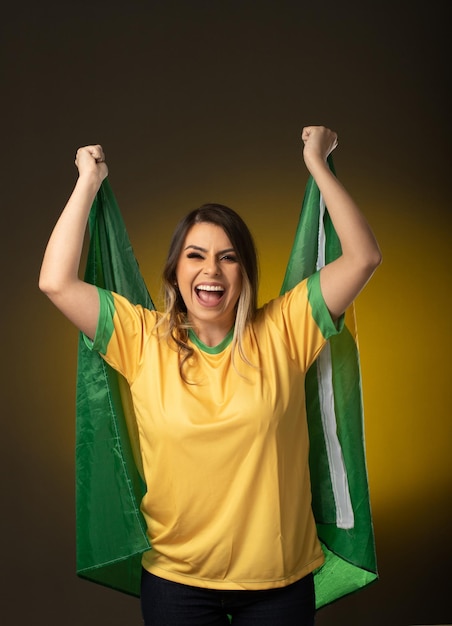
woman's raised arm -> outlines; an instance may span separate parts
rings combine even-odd
[[[52,233],[46,248],[39,278],[39,287],[65,316],[90,338],[94,338],[99,312],[99,302],[97,288],[79,279],[79,268],[85,232],[90,209],[102,182],[108,173],[101,145],[94,145],[78,149],[75,162],[79,171],[79,176],[74,189]]]
[[[337,134],[323,126],[311,126],[303,129],[302,138],[304,143],[303,156],[307,167],[317,184],[323,197],[341,244],[342,254],[339,258],[323,267],[320,272],[320,281],[323,297],[333,319],[337,319],[353,301],[366,284],[382,260],[380,249],[369,225],[351,196],[330,170],[326,162],[327,156],[337,147]]]

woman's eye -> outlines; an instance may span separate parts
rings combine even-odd
[[[201,259],[203,258],[201,254],[195,252],[191,252],[187,254],[187,258],[192,259]]]
[[[237,259],[235,255],[229,254],[221,257],[221,260],[223,260],[231,262],[237,262]]]

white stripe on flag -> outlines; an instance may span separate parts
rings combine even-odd
[[[340,443],[337,434],[337,423],[334,402],[334,393],[332,375],[332,366],[330,345],[328,341],[317,360],[317,372],[321,418],[327,453],[331,481],[336,508],[336,527],[344,529],[350,529],[354,527],[354,516],[349,489],[346,469]],[[325,265],[326,243],[324,224],[325,203],[323,197],[320,195],[320,207],[318,241],[317,271]]]

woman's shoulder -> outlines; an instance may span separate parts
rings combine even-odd
[[[260,307],[257,312],[256,319],[260,319],[282,310],[283,310],[294,301],[305,302],[308,297],[308,285],[309,277],[299,282],[290,289],[271,299]]]
[[[116,316],[124,322],[127,320],[131,321],[134,320],[136,324],[141,324],[151,329],[157,325],[161,325],[163,316],[160,312],[141,303],[137,303],[132,301],[126,296],[116,292],[99,288],[99,293],[101,306],[101,310],[106,314],[107,312],[112,319]]]

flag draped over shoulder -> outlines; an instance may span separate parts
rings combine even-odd
[[[312,505],[318,533],[325,556],[325,564],[315,572],[316,603],[319,608],[361,588],[378,579],[366,465],[361,377],[354,304],[346,311],[344,328],[340,334],[333,336],[307,374],[305,383],[307,415],[310,441],[310,466],[312,493]],[[285,292],[341,254],[341,246],[316,183],[311,176],[306,187],[301,213],[281,292]],[[333,171],[331,156],[328,163]]]
[[[140,594],[141,554],[150,548],[139,504],[145,492],[132,402],[127,384],[96,352],[90,351],[80,336],[78,352],[76,450],[77,574],[87,579],[133,595]],[[318,608],[363,587],[377,578],[373,531],[366,470],[359,358],[353,306],[346,313],[344,331],[330,340],[305,379],[311,451],[310,460],[314,512],[319,537],[326,557],[325,564],[315,572],[316,599]],[[105,179],[93,204],[89,219],[90,240],[85,281],[126,296],[131,302],[154,308],[136,260],[118,207],[109,183]],[[284,292],[340,254],[340,245],[315,182],[310,178],[307,185],[300,219],[282,288]]]
[[[103,360],[98,353],[90,351],[81,335],[79,339],[76,402],[76,538],[77,544],[76,565],[78,575],[93,581],[133,595],[139,595],[142,553],[150,548],[146,534],[145,523],[140,511],[140,503],[145,491],[132,402],[127,382]],[[118,207],[108,180],[104,180],[91,209],[89,221],[90,239],[85,277],[86,282],[123,294],[132,302],[150,308],[154,307],[139,269]]]

